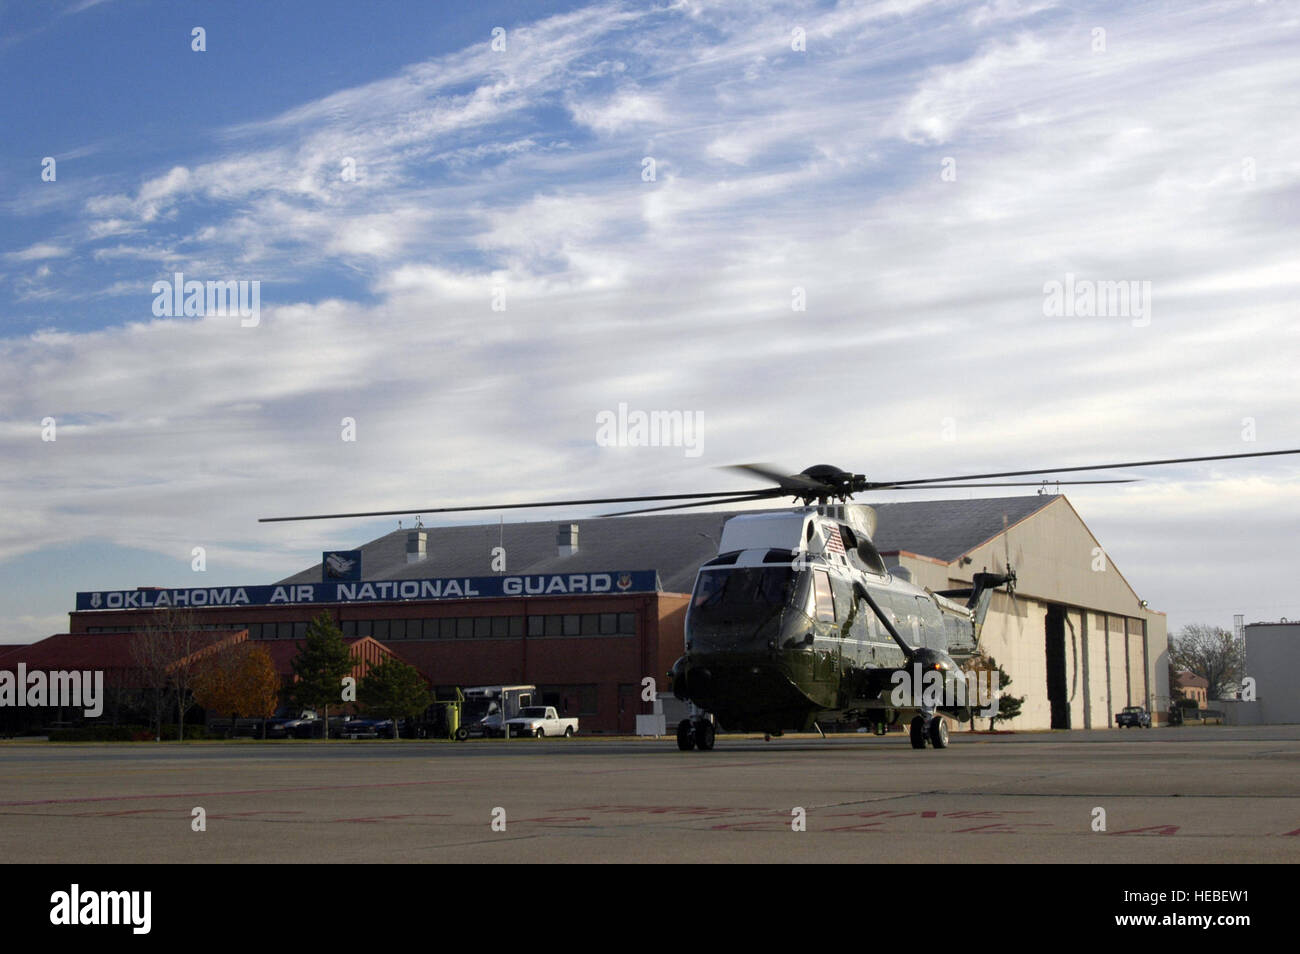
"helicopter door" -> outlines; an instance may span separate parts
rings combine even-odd
[[[838,634],[836,623],[838,612],[829,575],[825,570],[813,570],[813,588],[816,612],[814,630],[816,638],[813,647],[813,677],[816,682],[823,683],[838,682],[840,665],[838,640],[832,641]]]

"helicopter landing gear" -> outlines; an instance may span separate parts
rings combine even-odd
[[[927,715],[922,714],[914,717],[910,724],[910,736],[911,744],[914,749],[925,749],[927,742],[935,749],[942,749],[948,747],[949,737],[947,726],[944,719],[935,714]]]
[[[705,719],[701,719],[696,723],[695,730],[695,740],[697,748],[701,751],[709,751],[714,748],[715,738],[715,728],[712,722]]]
[[[714,748],[716,731],[712,722],[706,718],[700,718],[693,721],[689,719],[680,720],[677,730],[677,742],[679,750],[686,751],[696,748],[702,751],[708,751]]]

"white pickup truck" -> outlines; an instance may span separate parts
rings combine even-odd
[[[574,718],[559,718],[554,707],[532,706],[522,708],[518,717],[508,720],[512,735],[537,737],[558,736],[572,737],[578,731],[578,720]]]

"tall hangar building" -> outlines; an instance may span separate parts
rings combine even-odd
[[[396,530],[349,552],[350,561],[359,557],[359,580],[324,583],[322,563],[267,586],[78,593],[70,628],[73,633],[129,632],[140,628],[156,606],[188,605],[204,626],[247,630],[253,640],[301,640],[309,620],[325,609],[332,613],[348,638],[371,636],[438,685],[536,684],[545,702],[579,718],[583,732],[632,732],[638,715],[653,712],[642,696],[646,676],[666,695],[665,674],[684,649],[684,620],[697,569],[716,554],[723,524],[737,512],[696,512],[679,514]],[[889,567],[936,591],[968,586],[975,572],[1003,567],[1009,558],[1020,578],[1014,598],[998,591],[986,619],[981,645],[1013,679],[1009,694],[1026,697],[1014,729],[1106,728],[1124,705],[1145,705],[1159,718],[1169,706],[1168,645],[1164,615],[1147,609],[1064,496],[1037,496],[879,504],[875,543]]]

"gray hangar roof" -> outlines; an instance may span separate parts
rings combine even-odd
[[[412,528],[398,529],[361,546],[363,578],[369,581],[494,575],[491,565],[492,548],[504,546],[508,574],[538,574],[616,570],[657,570],[665,592],[691,592],[698,567],[716,554],[723,524],[740,511],[700,511],[674,514],[426,528],[426,560],[408,564],[405,545]],[[1003,532],[1003,515],[1009,527],[1055,501],[1055,495],[918,501],[872,504],[879,516],[874,543],[881,552],[903,550],[949,562]],[[577,553],[560,556],[557,546],[557,529],[573,524],[579,526]],[[321,581],[321,567],[319,563],[279,582],[283,584]]]

